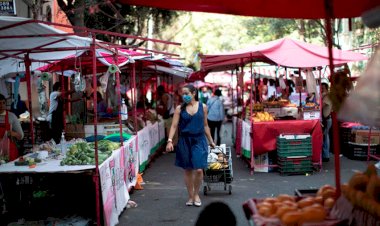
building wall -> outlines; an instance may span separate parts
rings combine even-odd
[[[19,17],[23,17],[27,18],[31,16],[31,14],[30,14],[28,6],[21,0],[14,0],[16,7],[16,16]]]

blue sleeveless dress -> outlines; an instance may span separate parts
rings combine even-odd
[[[206,140],[205,132],[204,127],[204,118],[203,105],[200,101],[197,113],[191,116],[185,109],[181,110],[179,122],[179,138],[176,151],[176,158],[175,165],[184,169],[203,169],[207,168],[208,144]]]

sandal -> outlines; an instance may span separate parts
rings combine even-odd
[[[186,206],[193,206],[194,204],[194,202],[192,201],[187,201],[186,204]]]
[[[200,200],[198,201],[194,201],[194,206],[199,207],[203,206],[202,205],[201,201]]]

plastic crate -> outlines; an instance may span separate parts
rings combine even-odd
[[[282,158],[299,156],[300,157],[307,157],[312,156],[312,147],[311,136],[309,135],[281,135],[277,137],[277,153],[278,157]]]
[[[349,142],[348,145],[347,157],[354,160],[367,160],[368,152],[368,144],[359,144],[351,142]],[[380,153],[380,145],[376,144],[372,144],[374,145],[370,145],[370,153],[373,155],[379,155]]]
[[[352,141],[352,130],[349,126],[348,128],[344,127],[340,127],[340,135],[341,149],[341,153],[346,156],[347,156],[348,151],[349,147],[348,143]]]
[[[290,158],[282,158],[278,157],[278,162],[279,170],[280,174],[302,174],[306,173],[313,172],[313,167],[311,157]]]

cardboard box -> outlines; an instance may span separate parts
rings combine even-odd
[[[303,114],[303,119],[305,120],[309,120],[320,119],[320,111],[304,111]]]
[[[268,153],[266,153],[264,154],[258,155],[254,157],[255,159],[255,165],[254,172],[264,172],[268,173],[269,171],[269,164]]]
[[[74,138],[83,138],[85,137],[84,126],[81,124],[66,124],[65,134],[66,140],[70,140]]]
[[[272,115],[276,117],[280,117],[282,116],[281,113],[281,108],[264,108],[264,111],[267,112]]]
[[[100,135],[106,136],[111,134],[118,133],[120,132],[119,125],[120,124],[110,123],[99,123],[97,126],[97,134]],[[94,135],[94,125],[92,124],[86,124],[84,127],[84,132],[86,137]],[[122,128],[123,132],[128,133],[130,133],[130,131],[123,123]]]
[[[353,131],[355,139],[355,143],[362,144],[368,144],[368,142],[369,130],[355,130],[357,131]],[[371,144],[380,144],[380,130],[372,130],[371,133],[371,139],[370,137]]]

